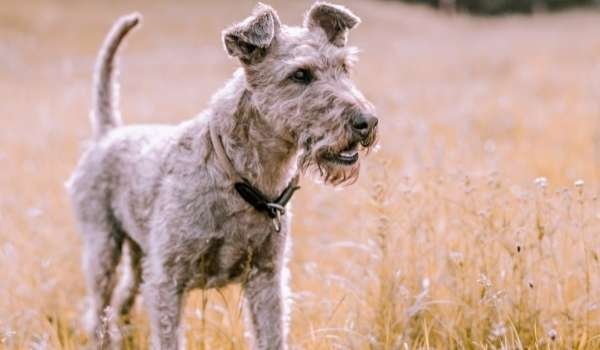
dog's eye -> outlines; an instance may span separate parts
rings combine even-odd
[[[298,69],[291,75],[291,79],[296,82],[299,83],[304,84],[308,84],[313,81],[313,76],[311,72],[307,69]]]

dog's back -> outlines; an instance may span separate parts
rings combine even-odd
[[[147,226],[157,192],[165,169],[164,164],[178,127],[165,125],[135,125],[120,127],[109,131],[102,138],[91,143],[79,162],[67,185],[77,217],[81,221],[97,218],[100,212],[110,215],[116,225],[143,246],[148,230]]]

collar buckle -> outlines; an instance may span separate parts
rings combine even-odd
[[[273,224],[276,231],[276,232],[280,232],[281,228],[281,216],[285,215],[286,211],[285,207],[277,203],[269,202],[271,203],[266,203],[266,205],[269,210],[273,215],[269,215],[274,217],[271,219],[273,220]]]

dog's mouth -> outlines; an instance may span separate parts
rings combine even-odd
[[[305,151],[299,159],[299,168],[304,172],[308,171],[311,172],[324,183],[336,186],[339,185],[348,185],[355,182],[358,177],[360,169],[360,153],[368,154],[376,142],[376,133],[374,128],[366,137],[359,138],[354,135],[346,138],[343,134],[336,137],[328,138],[322,138],[315,141],[310,137],[303,143]]]
[[[337,164],[350,166],[356,163],[359,159],[359,147],[358,143],[353,143],[344,149],[338,152],[331,151],[324,154],[323,157],[326,161]]]

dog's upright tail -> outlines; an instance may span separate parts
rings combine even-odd
[[[95,67],[93,86],[93,100],[92,105],[91,118],[95,139],[99,139],[111,129],[121,124],[121,117],[118,108],[118,86],[115,80],[116,68],[114,63],[117,50],[127,33],[139,23],[141,15],[137,13],[132,13],[118,19],[107,36],[98,55]]]

